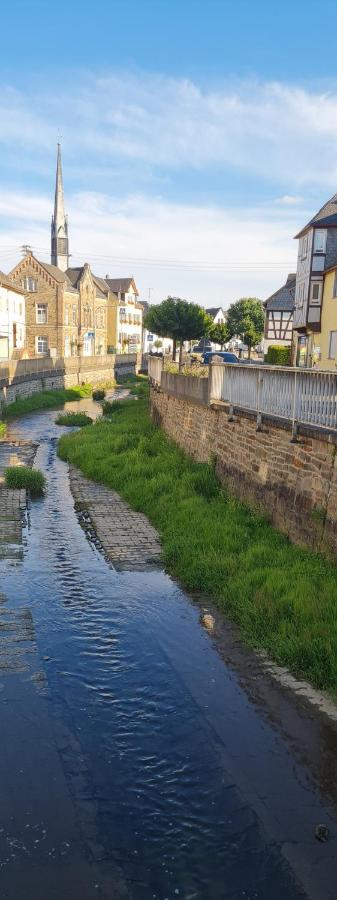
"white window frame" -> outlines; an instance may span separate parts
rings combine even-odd
[[[36,323],[39,324],[47,324],[48,322],[48,304],[44,303],[37,303],[36,306]],[[39,318],[39,314],[41,313],[42,309],[43,308],[45,312],[45,318]]]
[[[322,286],[322,282],[320,281],[311,281],[310,290],[310,304],[319,306],[321,304]],[[315,299],[313,295],[314,291],[314,287],[318,287],[318,297]]]
[[[327,233],[326,229],[314,229],[314,234],[313,253],[325,254],[326,250],[326,245]],[[316,247],[318,242],[319,244],[318,236],[321,236],[321,246]]]
[[[65,305],[65,325],[68,326],[69,324],[69,305]]]
[[[22,286],[25,291],[30,292],[36,292],[37,290],[37,279],[32,276],[25,276],[22,280]]]
[[[46,336],[41,335],[36,337],[36,353],[39,355],[47,355],[48,353],[49,348],[48,341],[48,337]],[[43,344],[45,347],[45,349],[39,348],[39,344]]]

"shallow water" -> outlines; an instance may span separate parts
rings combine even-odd
[[[49,486],[46,498],[29,506],[19,555],[17,549],[0,560],[0,607],[6,627],[6,645],[0,644],[0,714],[6,739],[0,748],[0,896],[9,900],[72,897],[129,897],[138,900],[184,900],[229,898],[233,900],[294,900],[301,897],[328,898],[331,876],[337,872],[334,860],[337,832],[333,805],[284,728],[250,694],[232,665],[227,665],[199,623],[199,610],[164,572],[117,573],[89,542],[78,521],[69,487],[68,468],[55,455],[61,429],[54,425],[56,411],[33,414],[10,424],[8,438],[39,441],[35,465],[45,472]],[[309,739],[321,740],[324,753],[336,753],[336,739],[332,729],[329,751],[322,726],[303,710],[293,709],[294,718],[309,727]],[[331,837],[328,845],[315,843],[314,826],[322,819],[329,822]],[[84,400],[67,407],[93,410],[92,401]]]

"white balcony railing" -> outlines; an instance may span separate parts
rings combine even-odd
[[[309,424],[337,430],[337,373],[289,368],[214,363],[210,367],[210,380],[209,395],[210,401],[224,401],[235,407],[251,410],[258,415],[266,414],[292,421],[294,431],[297,423]]]

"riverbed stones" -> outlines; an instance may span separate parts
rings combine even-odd
[[[161,550],[158,533],[151,525],[143,514],[135,511],[115,492],[104,486],[88,480],[75,467],[70,467],[70,486],[78,511],[80,521],[86,532],[89,540],[102,550],[118,571],[143,571],[157,567],[160,561]]]

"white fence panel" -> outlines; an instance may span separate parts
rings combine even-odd
[[[231,405],[251,410],[257,413],[272,415],[289,420],[294,423],[312,424],[337,430],[337,373],[289,368],[213,363],[210,367],[210,400],[223,400]]]
[[[163,359],[159,357],[154,357],[148,356],[148,374],[150,381],[156,384],[160,385],[161,381],[161,375],[163,368]]]

